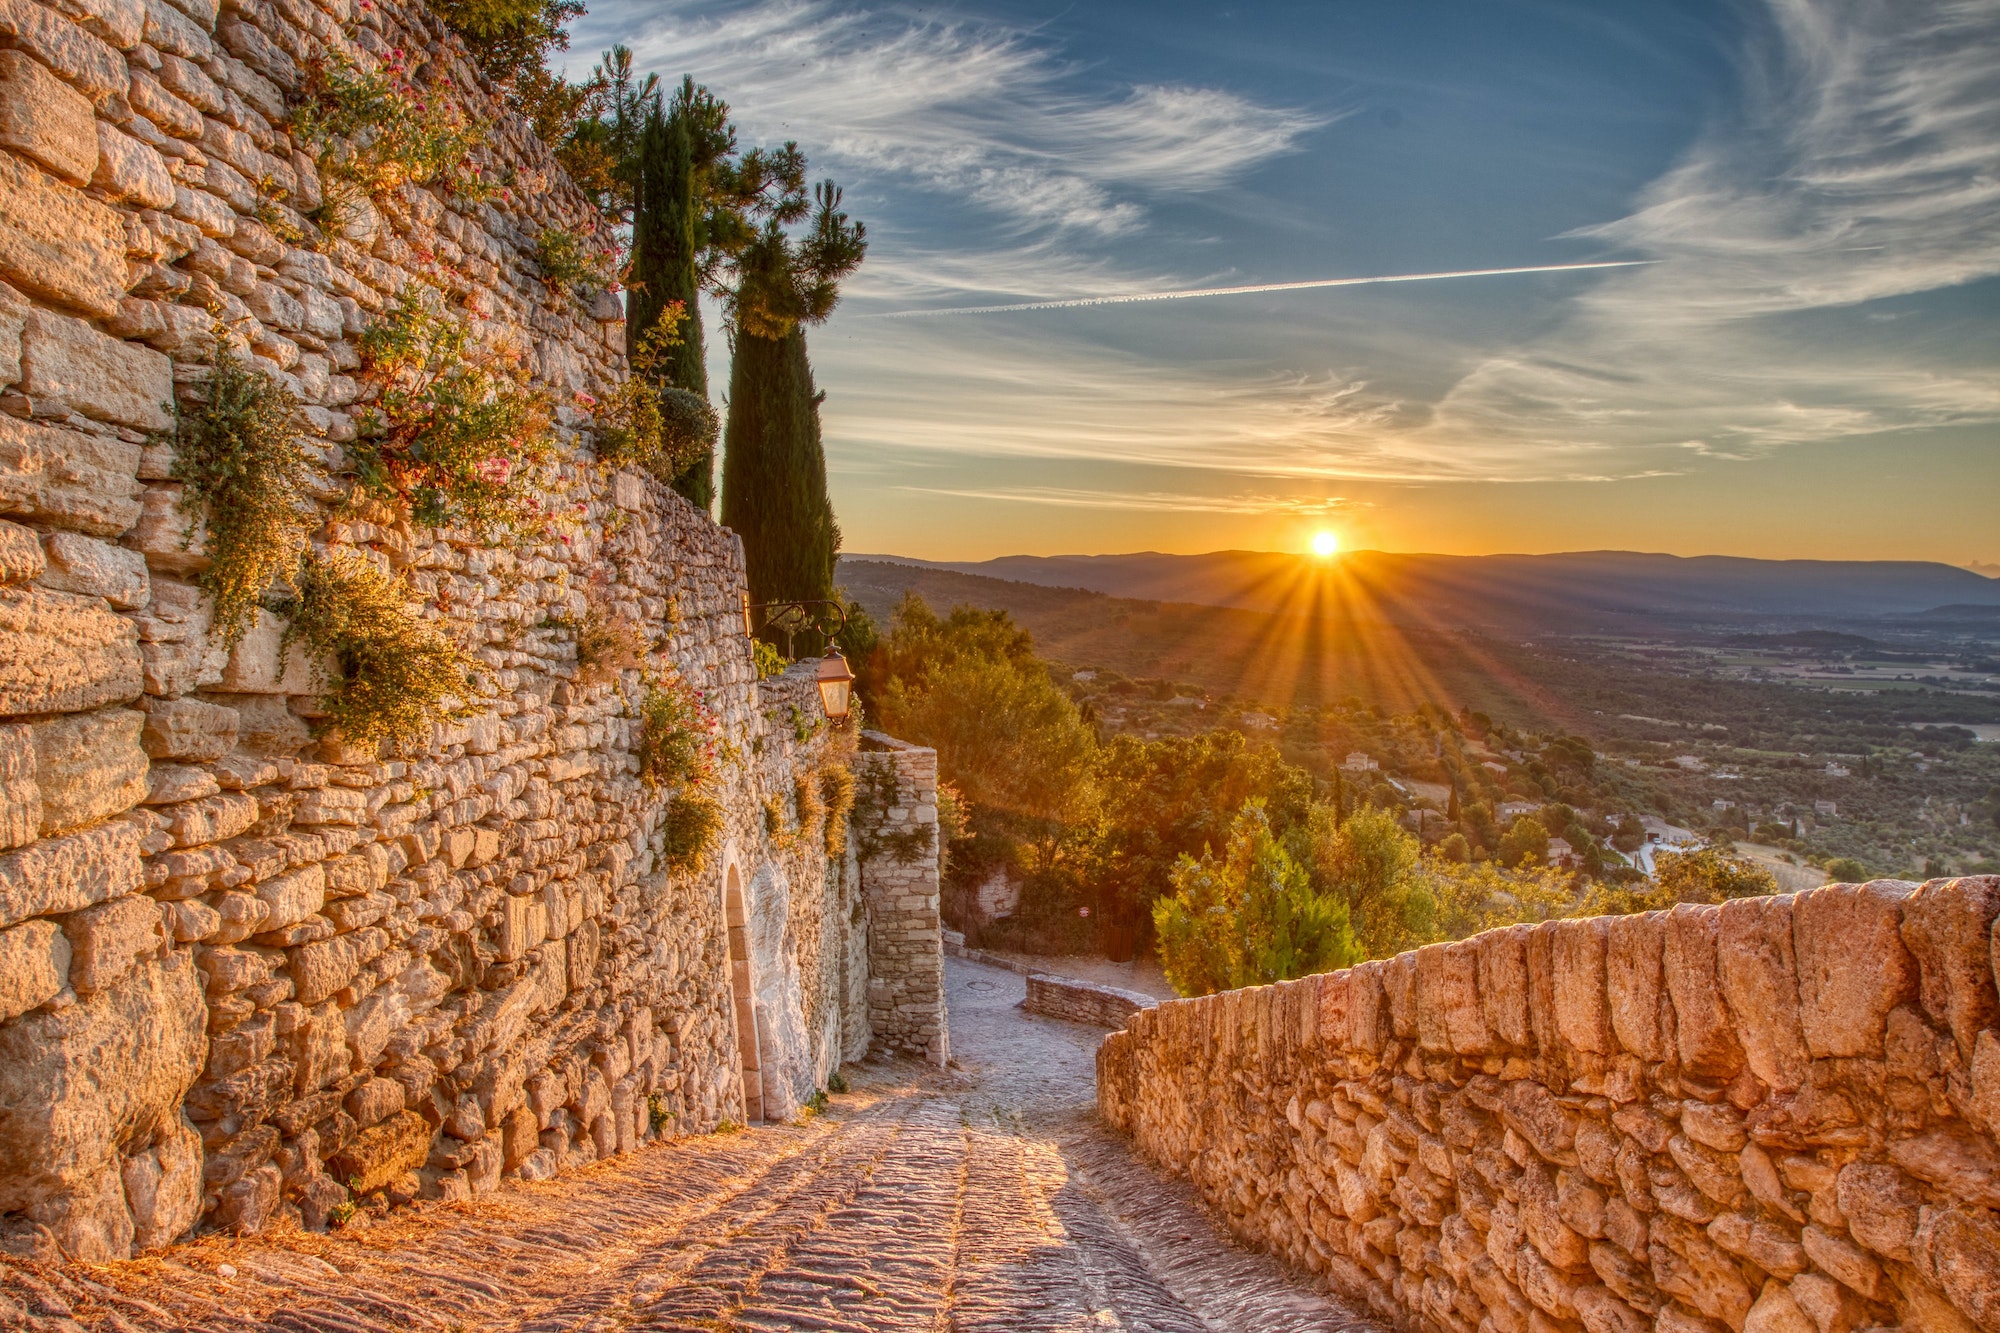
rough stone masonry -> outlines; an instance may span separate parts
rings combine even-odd
[[[286,1220],[321,1226],[354,1204],[485,1194],[506,1174],[542,1177],[659,1135],[702,1131],[756,1108],[783,1117],[871,1042],[870,911],[862,867],[798,832],[797,784],[835,756],[808,667],[759,682],[743,629],[741,544],[649,477],[597,469],[577,395],[623,375],[621,309],[613,296],[582,302],[541,282],[531,257],[543,228],[583,228],[592,212],[527,126],[484,87],[442,24],[420,7],[375,0],[0,0],[0,1248],[34,1257],[117,1258],[207,1226],[252,1231]],[[189,539],[162,427],[219,315],[302,401],[327,480],[318,546],[351,550],[408,579],[424,610],[478,657],[495,690],[425,744],[387,758],[314,740],[312,676],[268,614],[228,653],[210,633],[200,530]],[[449,532],[342,517],[335,478],[355,429],[357,337],[394,293],[421,272],[531,354],[535,377],[557,397],[577,509],[570,539],[494,549]],[[306,61],[338,54],[364,67],[398,49],[428,96],[458,100],[515,186],[511,198],[478,205],[410,185],[355,204],[319,251],[280,240],[323,197],[315,163],[281,128]],[[652,654],[701,686],[719,723],[726,836],[700,876],[670,874],[662,861],[661,802],[637,780],[637,672],[595,682],[578,672],[571,624],[593,603],[642,629]],[[934,863],[896,874],[895,985],[936,952]],[[933,937],[917,935],[927,887]]]
[[[2000,1330],[2000,937],[2000,877],[1877,882],[1637,915],[1512,927],[1299,981],[1168,1003],[1137,1014],[1099,1050],[1100,1109],[1145,1155],[1187,1176],[1240,1236],[1315,1272],[1403,1327],[1499,1333],[1587,1329],[1592,1333],[1834,1333],[1890,1327],[1933,1333]]]

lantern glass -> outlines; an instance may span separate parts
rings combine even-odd
[[[854,677],[844,657],[836,650],[820,661],[817,683],[826,715],[836,722],[847,718],[851,704],[851,685]]]

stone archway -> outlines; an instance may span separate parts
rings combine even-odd
[[[737,865],[731,862],[725,874],[724,907],[728,938],[732,1006],[740,1053],[740,1081],[746,1122],[754,1124],[763,1121],[763,1083],[751,953],[741,874]]]

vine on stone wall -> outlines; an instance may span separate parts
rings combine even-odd
[[[463,700],[473,695],[472,662],[441,629],[410,612],[406,586],[357,553],[339,552],[307,557],[294,578],[295,592],[276,607],[290,619],[283,640],[284,652],[299,642],[313,654],[323,716],[317,728],[361,745],[385,740],[411,742],[425,738],[433,726],[463,713]]]
[[[897,782],[892,766],[885,764],[870,764],[859,774],[853,798],[853,805],[857,852],[863,861],[886,857],[898,864],[912,864],[934,845],[935,825],[913,824],[893,831],[888,825],[886,814],[897,802]]]
[[[323,190],[337,214],[342,196],[381,194],[405,184],[442,186],[449,193],[472,202],[484,200],[501,188],[472,157],[486,137],[483,128],[467,119],[453,103],[416,87],[411,80],[400,48],[374,72],[339,54],[305,62],[303,86],[292,112],[290,128],[295,139],[316,152]],[[323,223],[336,220],[322,212]]]
[[[424,282],[407,282],[383,316],[361,335],[362,377],[373,397],[357,417],[359,436],[348,451],[366,493],[404,508],[415,521],[429,526],[463,527],[482,534],[540,535],[554,525],[558,511],[549,474],[555,457],[550,396],[533,385],[525,356],[516,347],[478,342],[469,315],[448,305],[442,292]]]
[[[312,465],[300,438],[307,428],[298,398],[280,381],[255,370],[233,352],[222,329],[215,332],[209,378],[175,409],[172,476],[185,484],[179,503],[190,522],[182,546],[191,546],[197,521],[205,524],[204,549],[211,564],[197,579],[212,601],[212,625],[226,647],[233,647],[252,624],[265,591],[294,571],[318,518],[306,487]]]
[[[662,828],[665,860],[670,869],[689,875],[697,875],[705,868],[708,858],[721,838],[725,822],[724,810],[719,801],[707,792],[695,789],[686,789],[676,794],[667,804]]]

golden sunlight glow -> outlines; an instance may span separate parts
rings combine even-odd
[[[1338,553],[1341,548],[1341,541],[1338,533],[1328,529],[1323,529],[1315,532],[1311,537],[1310,548],[1313,555],[1322,559],[1329,558]]]

